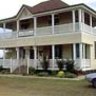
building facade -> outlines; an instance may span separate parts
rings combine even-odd
[[[27,73],[29,73],[29,67],[33,67],[36,69],[42,69],[40,62],[41,58],[45,56],[49,59],[50,64],[49,66],[49,70],[58,70],[57,64],[56,63],[56,59],[68,59],[74,60],[76,68],[83,71],[90,70],[95,70],[96,68],[96,17],[96,13],[95,11],[84,4],[73,5],[69,5],[65,3],[60,0],[49,0],[32,7],[25,5],[23,5],[17,14],[17,15],[11,18],[0,20],[0,27],[3,31],[0,35],[0,49],[4,50],[4,55],[3,59],[0,59],[0,64],[5,68],[10,68],[11,73],[18,68],[23,65],[27,65]]]

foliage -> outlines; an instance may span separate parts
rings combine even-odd
[[[2,68],[4,67],[0,66],[0,72],[4,69]]]
[[[68,72],[66,72],[65,75],[66,78],[76,78],[78,76],[76,74]]]
[[[41,64],[44,71],[47,71],[49,66],[49,60],[44,56],[42,61]]]
[[[63,71],[59,71],[57,74],[58,77],[63,78],[64,76],[64,72]]]
[[[57,71],[51,71],[51,76],[56,76],[57,75]]]
[[[74,72],[74,61],[72,60],[67,60],[66,65],[66,71],[70,72]]]
[[[2,68],[4,67],[0,66],[0,71],[2,74],[6,74],[10,73],[10,69]]]
[[[31,67],[29,69],[29,73],[30,75],[34,75],[36,71],[35,68]]]
[[[62,59],[57,59],[57,64],[60,72],[62,69],[63,71],[64,65],[65,64],[67,63]]]
[[[10,69],[4,69],[0,72],[3,74],[9,74],[10,73]]]
[[[5,58],[8,59],[12,58],[16,58],[16,50],[12,49],[14,50],[7,50],[7,52],[5,54]]]
[[[40,72],[36,75],[41,76],[49,76],[48,72]]]

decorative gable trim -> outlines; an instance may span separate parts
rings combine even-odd
[[[32,18],[32,14],[28,8],[27,9],[26,5],[23,5],[19,11],[17,15],[17,19],[22,20],[20,19]]]

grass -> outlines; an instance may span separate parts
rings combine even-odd
[[[79,81],[75,81],[61,80],[53,80],[41,79],[31,78],[33,79],[29,78],[20,78],[16,77],[12,78],[6,77],[0,77],[0,96],[96,96],[96,89],[92,88],[88,82],[84,80]]]

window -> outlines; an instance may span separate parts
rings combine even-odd
[[[23,58],[24,60],[25,56],[25,49],[22,47],[20,47],[20,58]]]
[[[78,11],[75,11],[75,22],[79,22],[79,20]]]
[[[60,45],[56,45],[55,48],[55,57],[61,59],[62,57],[62,46]]]
[[[22,30],[27,29],[28,29],[32,23],[31,19],[26,19],[28,20],[24,20],[20,21],[20,25],[21,29],[24,29]]]
[[[55,18],[55,25],[58,25],[59,23],[59,16],[57,15],[56,14],[54,20]]]
[[[29,22],[25,22],[21,24],[21,28],[24,29],[28,29],[29,25]]]
[[[80,51],[79,53],[80,48],[79,50],[79,44],[76,44],[76,58],[79,58],[80,56]]]
[[[34,50],[32,49],[30,49],[30,59],[34,59]]]
[[[59,17],[60,16],[56,15],[54,17],[54,25],[58,25],[59,23]],[[49,16],[48,23],[50,25],[52,25],[52,18],[53,17]]]
[[[48,24],[51,25],[52,25],[52,23],[51,16],[49,16],[48,20]]]
[[[88,59],[88,46],[89,45],[85,44],[85,59]]]
[[[85,13],[85,24],[90,25],[90,18],[89,14]]]

